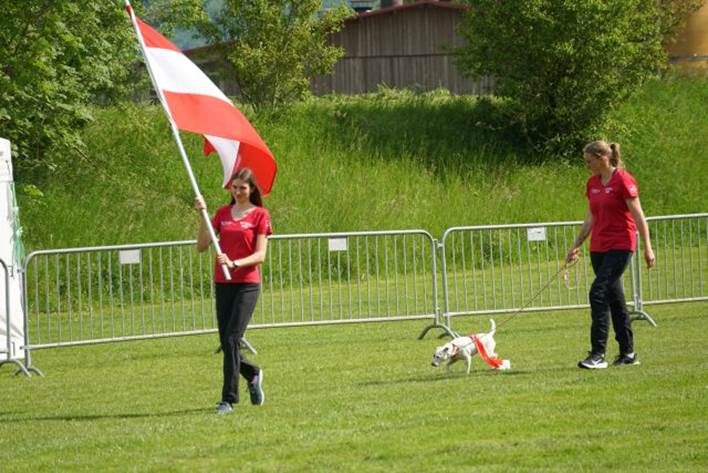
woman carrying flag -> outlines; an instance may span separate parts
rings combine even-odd
[[[266,259],[267,238],[272,232],[269,213],[262,205],[262,198],[253,173],[249,168],[242,168],[233,175],[228,185],[232,198],[230,204],[218,208],[211,222],[215,232],[219,237],[219,242],[222,252],[217,255],[214,273],[217,319],[221,346],[223,353],[223,385],[221,399],[217,406],[217,412],[223,414],[233,411],[232,405],[239,402],[238,373],[247,381],[251,403],[255,405],[262,405],[265,400],[263,389],[263,371],[241,354],[239,350],[243,336],[254,311],[260,290],[260,274],[258,266]],[[206,223],[201,218],[197,247],[200,252],[207,251],[211,242]],[[198,211],[207,210],[203,199],[197,197],[196,206]],[[221,268],[224,264],[228,268],[231,279],[227,280]]]

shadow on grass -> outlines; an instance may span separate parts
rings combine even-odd
[[[365,381],[358,384],[361,386],[379,386],[418,383],[426,383],[440,382],[461,379],[468,379],[484,378],[492,376],[526,376],[534,374],[536,371],[526,370],[510,370],[498,372],[491,370],[473,370],[469,375],[464,372],[437,373],[427,376],[422,375],[402,378],[390,378],[383,380]]]
[[[191,409],[149,413],[135,413],[92,415],[76,415],[36,416],[29,415],[23,418],[14,418],[12,417],[25,415],[30,413],[24,412],[6,412],[0,413],[0,420],[3,424],[22,423],[37,421],[76,421],[80,422],[107,419],[130,419],[151,418],[178,417],[188,415],[204,414],[213,412],[213,408],[201,408],[197,409]]]

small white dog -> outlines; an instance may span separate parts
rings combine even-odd
[[[431,364],[437,368],[442,362],[447,360],[446,370],[449,371],[452,364],[462,359],[466,361],[466,373],[470,374],[472,363],[472,358],[478,351],[473,339],[474,336],[480,341],[486,352],[486,358],[490,357],[496,359],[497,356],[495,352],[496,343],[494,339],[494,335],[496,330],[496,325],[494,320],[490,318],[491,326],[491,330],[486,333],[471,334],[464,336],[458,336],[444,345],[437,348],[433,356]],[[500,364],[495,368],[500,369],[506,369],[510,368],[510,364],[508,360],[499,360]]]

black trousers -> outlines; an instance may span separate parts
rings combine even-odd
[[[632,251],[616,250],[611,250],[606,252],[591,252],[591,261],[596,277],[592,284],[589,295],[592,321],[591,330],[591,348],[592,354],[605,354],[608,336],[608,311],[611,315],[615,338],[619,345],[620,353],[633,353],[633,335],[630,316],[627,311],[625,298],[620,279],[627,266],[632,254]]]
[[[216,306],[219,334],[223,357],[223,376],[222,401],[232,403],[239,403],[238,380],[238,372],[250,383],[259,371],[258,367],[251,362],[240,353],[240,344],[256,305],[260,289],[260,284],[215,284]]]

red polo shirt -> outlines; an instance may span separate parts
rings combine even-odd
[[[638,197],[638,192],[636,181],[632,175],[621,169],[617,168],[607,184],[603,186],[600,175],[593,175],[587,180],[586,193],[593,219],[590,248],[591,252],[605,252],[611,250],[625,250],[634,251],[636,247],[636,225],[625,201],[627,199]]]
[[[215,231],[219,236],[219,243],[222,251],[232,260],[248,257],[256,251],[257,235],[272,235],[270,217],[268,211],[262,207],[257,207],[244,217],[236,220],[232,218],[230,205],[219,207],[212,220],[212,224]],[[215,265],[215,283],[260,283],[260,276],[258,265],[241,267],[230,270],[231,281],[227,281],[224,276],[223,271],[217,261]]]

